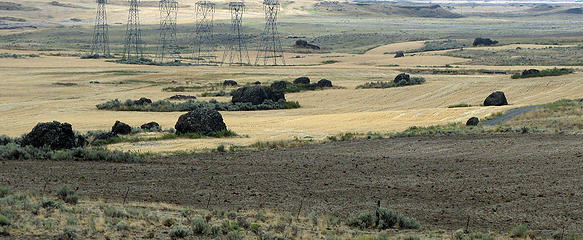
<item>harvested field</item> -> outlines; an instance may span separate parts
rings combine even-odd
[[[132,164],[38,161],[0,161],[0,184],[20,189],[53,189],[64,184],[79,188],[79,194],[93,198],[121,200],[126,190],[130,190],[129,198],[133,201],[166,202],[204,208],[211,194],[210,208],[247,209],[263,208],[294,212],[303,200],[303,212],[313,211],[344,215],[374,208],[376,200],[381,200],[383,204],[421,221],[425,228],[454,230],[464,227],[469,218],[471,229],[506,231],[522,222],[532,229],[554,231],[562,227],[579,231],[583,225],[583,178],[583,140],[581,136],[524,135],[423,137],[349,141],[275,150],[199,154],[153,159],[148,163]]]

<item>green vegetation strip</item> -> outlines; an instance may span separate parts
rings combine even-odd
[[[207,102],[205,101],[197,101],[191,100],[184,102],[176,103],[165,100],[156,101],[150,104],[138,104],[133,100],[126,100],[124,103],[116,99],[97,105],[98,110],[128,111],[159,112],[178,112],[189,111],[200,108],[208,108],[220,111],[248,111],[265,110],[290,109],[299,108],[300,106],[299,102],[285,101],[282,100],[277,102],[269,100],[265,100],[262,104],[256,105],[249,103],[242,103],[220,102],[213,99]]]
[[[547,69],[533,73],[528,73],[526,72],[513,74],[511,77],[512,79],[529,78],[539,77],[554,76],[559,76],[573,73],[575,71],[572,69],[568,69],[564,68],[558,69],[560,68],[554,68],[552,69]]]
[[[401,87],[405,86],[418,85],[422,84],[426,82],[425,78],[419,77],[411,77],[409,81],[401,81],[397,83],[393,81],[387,82],[389,81],[384,81],[370,82],[360,85],[355,88],[359,89],[382,88],[386,88]]]

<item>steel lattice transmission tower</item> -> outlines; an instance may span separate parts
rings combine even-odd
[[[176,0],[160,0],[159,4],[160,14],[160,44],[157,51],[156,56],[156,61],[165,62],[166,60],[173,61],[179,58],[180,53],[178,49],[176,33],[177,15],[178,4]]]
[[[106,9],[107,0],[97,0],[97,11],[93,35],[92,40],[91,55],[96,56],[110,57],[109,36]]]
[[[129,9],[128,18],[125,35],[124,42],[124,46],[123,59],[139,59],[143,58],[143,54],[141,34],[140,26],[139,11],[139,0],[129,0],[130,5]]]
[[[280,9],[280,5],[279,0],[264,0],[263,4],[265,15],[266,25],[262,37],[256,60],[257,65],[262,58],[263,60],[263,64],[267,66],[269,61],[273,59],[273,65],[281,64],[285,65],[285,60],[282,46],[281,41],[278,30],[277,23],[277,17]]]
[[[229,5],[231,16],[232,28],[232,32],[230,37],[229,35],[229,47],[225,51],[223,58],[223,62],[228,62],[230,66],[233,64],[246,65],[244,64],[250,65],[250,60],[248,51],[246,41],[247,40],[243,39],[242,26],[243,15],[245,11],[245,3],[242,1],[238,1],[236,2],[230,2]]]
[[[197,60],[198,63],[210,63],[216,60],[215,50],[214,27],[214,23],[215,3],[208,1],[202,1],[196,2],[195,7],[195,21],[196,23],[194,32],[193,47],[193,58]]]

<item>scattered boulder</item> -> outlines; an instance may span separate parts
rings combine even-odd
[[[178,94],[180,95],[175,95],[170,97],[169,99],[172,100],[188,100],[197,99],[196,96],[184,95],[182,95]]]
[[[179,117],[175,127],[177,134],[194,133],[198,133],[207,135],[209,134],[227,129],[222,117],[220,113],[214,109],[204,108],[203,107],[191,111]]]
[[[282,99],[285,100],[285,97],[283,93],[275,91],[274,92],[272,88],[263,86],[247,86],[235,90],[231,93],[232,97],[232,102],[235,103],[241,102],[242,103],[250,103],[256,105],[262,104],[266,100],[271,100],[277,102]]]
[[[236,81],[232,80],[226,80],[223,82],[223,86],[238,86],[238,83]]]
[[[115,133],[111,132],[105,132],[97,135],[93,138],[93,142],[101,140],[105,140],[104,141],[109,139],[118,137],[119,136]]]
[[[397,58],[404,57],[405,56],[403,51],[397,51],[395,57],[393,58]]]
[[[479,123],[480,122],[478,118],[476,117],[471,117],[471,118],[467,120],[466,125],[467,126],[477,126]]]
[[[317,84],[318,87],[333,87],[332,82],[330,80],[324,79],[322,79],[318,81]]]
[[[61,123],[57,121],[52,121],[54,122],[39,123],[33,128],[31,132],[23,136],[21,141],[21,145],[24,146],[30,145],[36,147],[47,147],[51,149],[51,150],[68,149],[74,148],[79,146],[78,140],[73,130],[72,131],[72,126],[68,123]]]
[[[494,92],[487,97],[484,102],[484,106],[499,106],[508,105],[508,103],[504,93],[500,91],[495,91],[497,92]]]
[[[310,78],[306,77],[300,77],[296,79],[292,82],[295,84],[302,84],[306,85],[310,84]]]
[[[400,73],[402,74],[397,75],[394,80],[394,83],[398,83],[402,81],[404,81],[409,82],[410,80],[410,75],[405,73]]]
[[[125,135],[130,134],[132,129],[129,125],[119,121],[116,121],[112,128],[111,132],[117,134]]]
[[[320,47],[316,45],[308,43],[307,41],[303,40],[297,40],[295,43],[295,47],[298,48],[304,48],[316,50],[320,50]]]
[[[490,38],[476,38],[473,43],[473,46],[479,46],[481,45],[485,46],[489,46],[493,45],[498,44],[498,41],[491,40]]]
[[[134,104],[137,105],[141,105],[152,104],[152,100],[144,97],[140,98],[140,99],[135,101]]]
[[[156,122],[151,122],[144,124],[139,127],[144,130],[157,131],[161,130],[161,129],[160,125]]]
[[[259,81],[257,81],[252,84],[256,85],[260,85],[263,84]]]
[[[287,89],[293,83],[286,81],[276,81],[271,84],[271,88],[274,90],[279,91]]]
[[[540,72],[539,70],[535,69],[528,69],[530,70],[525,70],[522,72],[522,76],[535,75],[539,74]]]

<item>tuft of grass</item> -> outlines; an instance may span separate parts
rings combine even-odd
[[[62,186],[57,192],[57,196],[66,203],[68,203],[74,205],[78,203],[78,200],[79,198],[76,193],[75,190],[70,189],[66,186]]]
[[[170,231],[169,235],[171,239],[180,239],[188,237],[188,230],[185,229],[181,226],[174,226]]]
[[[324,61],[323,61],[320,63],[325,65],[328,64],[334,64],[339,62],[341,61],[335,60],[326,60]]]
[[[462,103],[461,104],[449,105],[448,108],[461,108],[472,107],[473,105]]]
[[[226,149],[224,145],[220,145],[217,147],[217,151],[220,152],[226,152]]]
[[[191,227],[193,234],[196,235],[201,236],[209,234],[210,231],[210,227],[208,223],[203,219],[199,217],[200,218],[195,218],[192,222]]]
[[[1,214],[0,215],[0,226],[7,226],[11,225],[11,223],[10,219],[9,219],[5,216]]]
[[[509,235],[513,238],[524,238],[528,236],[530,231],[528,227],[526,225],[522,224],[521,225],[514,227],[511,231],[511,235]]]

